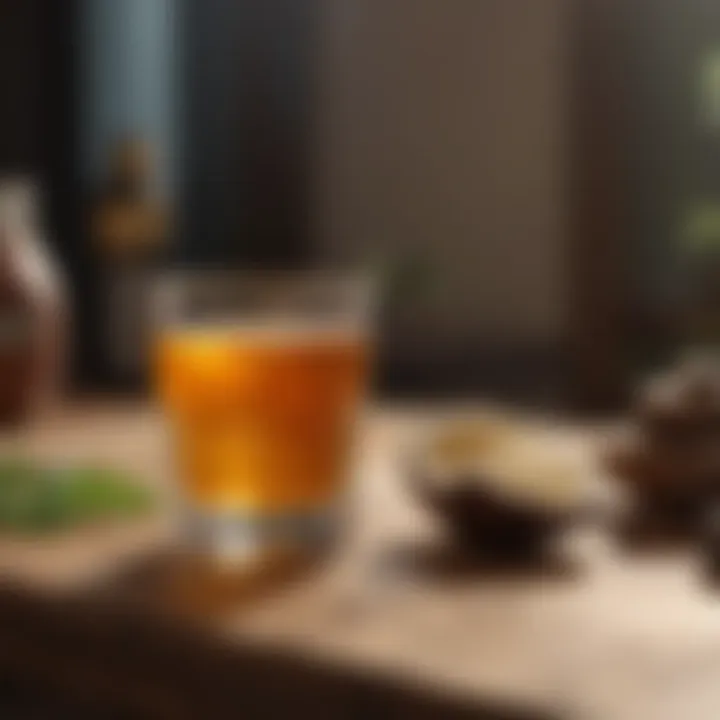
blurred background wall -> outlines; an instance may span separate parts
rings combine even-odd
[[[380,386],[392,394],[498,393],[538,401],[572,396],[588,406],[618,403],[635,375],[675,351],[682,342],[681,296],[689,283],[683,246],[684,229],[696,206],[715,204],[717,135],[703,108],[712,107],[712,64],[720,37],[720,11],[708,0],[443,0],[66,0],[3,0],[0,10],[0,170],[30,172],[44,180],[48,230],[66,264],[76,300],[78,380],[85,385],[105,383],[93,336],[101,320],[93,311],[102,288],[87,232],[88,207],[112,145],[124,132],[140,132],[151,142],[158,161],[158,191],[174,201],[177,219],[166,262],[300,266],[336,260],[396,260],[425,268],[413,291],[393,298],[383,320]]]
[[[313,79],[317,71],[317,45],[319,10],[317,0],[202,0],[181,0],[184,30],[178,38],[185,50],[182,65],[186,153],[185,192],[181,199],[187,222],[183,256],[191,261],[206,263],[231,262],[258,265],[294,265],[308,259],[311,157],[309,143],[315,100]]]
[[[559,361],[559,348],[567,332],[568,278],[563,256],[567,247],[570,122],[570,18],[567,1],[454,0],[440,4],[437,0],[340,0],[323,6],[324,50],[320,67],[324,81],[318,137],[320,180],[316,206],[319,224],[315,247],[320,256],[347,258],[380,255],[418,258],[428,266],[426,285],[407,303],[397,302],[389,322],[388,344],[397,364],[397,382],[429,384],[434,374],[456,379],[459,387],[484,379],[493,383],[513,360],[548,369]]]
[[[623,116],[621,144],[623,159],[623,216],[628,248],[628,264],[631,281],[634,332],[650,340],[648,349],[639,352],[641,362],[658,362],[684,340],[684,318],[677,316],[693,280],[689,273],[687,253],[688,230],[697,211],[717,209],[720,186],[719,143],[717,105],[719,82],[717,71],[720,46],[720,6],[707,0],[659,0],[651,5],[640,0],[630,0],[619,7],[616,21],[623,67]]]
[[[183,101],[181,95],[181,24],[182,4],[172,0],[81,0],[77,9],[78,35],[80,40],[78,69],[79,133],[82,176],[88,188],[96,188],[105,176],[111,151],[123,136],[136,133],[146,138],[154,150],[159,190],[174,198],[179,183]]]

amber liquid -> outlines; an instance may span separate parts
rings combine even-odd
[[[353,428],[365,373],[367,346],[358,333],[329,328],[211,327],[180,327],[166,331],[158,341],[156,372],[160,395],[171,425],[180,478],[186,498],[198,510],[223,513],[236,511],[264,516],[283,515],[317,510],[334,501],[342,490],[347,471]]]

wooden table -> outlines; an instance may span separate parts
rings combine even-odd
[[[567,537],[566,566],[525,575],[500,576],[479,572],[446,546],[440,529],[405,495],[396,466],[398,449],[438,412],[372,411],[365,422],[352,532],[342,549],[319,568],[268,568],[262,573],[221,575],[173,554],[172,484],[160,417],[144,408],[84,406],[72,409],[17,438],[4,438],[3,446],[44,457],[95,459],[132,469],[168,497],[167,510],[144,522],[37,542],[0,540],[0,665],[8,675],[139,717],[285,717],[291,712],[313,717],[584,717],[700,720],[720,713],[720,603],[703,587],[692,556],[626,557],[601,531],[586,529]],[[561,436],[586,459],[589,478],[594,475],[592,440],[568,428]]]

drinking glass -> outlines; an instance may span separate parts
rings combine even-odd
[[[251,558],[276,549],[302,551],[323,548],[339,531],[351,462],[355,427],[364,392],[368,363],[372,287],[369,278],[358,275],[299,272],[276,273],[195,271],[168,275],[159,282],[154,310],[158,325],[154,358],[156,387],[164,412],[180,490],[184,536],[194,549],[222,558]]]

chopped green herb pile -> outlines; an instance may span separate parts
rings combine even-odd
[[[0,531],[29,534],[71,529],[78,526],[110,520],[135,517],[150,510],[153,505],[153,494],[121,471],[96,467],[74,467],[52,468],[26,461],[0,460]]]

